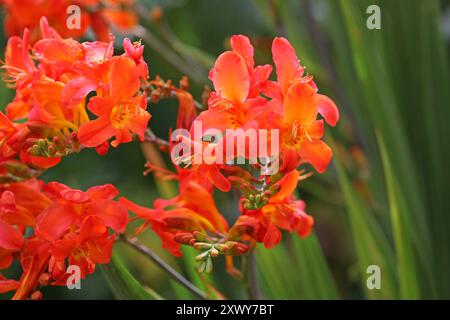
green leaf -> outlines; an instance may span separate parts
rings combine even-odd
[[[330,270],[327,264],[317,236],[313,233],[306,238],[302,239],[293,234],[293,248],[295,252],[294,258],[298,267],[297,270],[299,276],[300,286],[303,287],[303,297],[306,299],[338,299],[339,297],[335,282],[333,278]]]
[[[303,240],[296,235],[289,235],[288,242],[288,246],[281,244],[274,248],[268,249],[258,246],[256,250],[257,265],[260,277],[262,281],[264,297],[271,299],[337,299],[339,296],[333,279],[330,271],[326,263],[322,250],[315,234],[312,234]]]
[[[339,182],[343,195],[344,200],[346,204],[352,239],[356,249],[357,260],[361,282],[366,291],[367,296],[371,298],[377,298],[390,299],[398,297],[397,285],[394,262],[394,257],[391,246],[381,228],[379,224],[352,185],[348,176],[343,166],[338,153],[335,153],[334,163],[336,167]],[[366,285],[367,277],[367,268],[371,265],[376,265],[380,267],[382,274],[382,288],[379,290],[369,290]],[[336,150],[336,144],[332,143],[333,150]]]
[[[116,251],[108,265],[102,265],[101,268],[109,285],[112,290],[115,297],[120,300],[159,300],[163,298],[151,289],[143,287],[126,268],[122,262],[120,256],[117,251]]]
[[[396,177],[392,169],[391,163],[382,136],[378,134],[378,139],[385,172],[386,186],[388,195],[392,226],[396,250],[397,272],[399,281],[400,297],[403,299],[420,299],[420,291],[416,266],[417,263],[415,259],[413,250],[414,242],[412,238],[415,235],[410,232],[411,228],[411,221],[406,210],[404,197],[402,189],[398,185]]]

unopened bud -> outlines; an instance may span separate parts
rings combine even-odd
[[[201,261],[198,266],[198,268],[197,268],[200,273],[203,273],[204,272],[206,267],[206,263],[205,261]]]
[[[196,231],[194,231],[193,234],[196,240],[202,242],[209,242],[209,240],[206,234]]]
[[[46,273],[44,273],[40,275],[39,280],[40,281],[38,281],[41,286],[48,286],[50,282],[51,279],[50,274]]]
[[[219,251],[217,250],[218,249],[212,248],[210,252],[210,256],[214,258],[218,256],[219,255]]]
[[[206,263],[205,269],[206,273],[211,273],[213,269],[213,263],[211,257],[209,257],[207,258],[205,263]]]
[[[191,242],[193,239],[195,244],[195,240],[192,234],[190,233],[179,233],[175,235],[175,241],[179,242],[180,243],[187,244],[191,244]]]
[[[206,250],[210,249],[212,245],[208,243],[201,242],[197,242],[192,246],[197,250]]]
[[[43,295],[42,292],[38,291],[36,291],[32,293],[30,297],[31,300],[41,300],[43,299]]]
[[[196,256],[195,259],[197,261],[201,261],[208,257],[209,255],[209,251],[206,251]]]
[[[185,91],[189,90],[189,78],[186,76],[184,76],[180,79],[179,84],[180,89],[185,90]]]

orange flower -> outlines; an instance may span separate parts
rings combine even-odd
[[[111,185],[107,185],[92,187],[85,192],[78,190],[71,189],[59,183],[50,183],[46,185],[36,180],[31,180],[7,185],[0,198],[0,268],[7,268],[13,260],[13,254],[17,257],[20,250],[20,260],[23,271],[20,281],[8,280],[0,277],[0,292],[17,290],[12,299],[27,299],[38,284],[38,280],[42,275],[47,276],[46,282],[54,285],[65,284],[66,275],[66,263],[79,266],[82,278],[93,272],[97,263],[108,263],[111,256],[113,244],[115,240],[115,232],[123,232],[128,222],[128,214],[126,208],[121,204],[112,200],[117,196],[118,190]],[[27,237],[23,235],[27,226],[34,228],[34,232]]]
[[[72,189],[60,183],[52,182],[46,186],[46,192],[54,202],[37,217],[35,233],[39,237],[51,241],[57,240],[67,232],[71,226],[80,226],[85,218],[89,216],[94,216],[102,219],[104,224],[117,232],[123,232],[128,222],[128,215],[126,209],[119,203],[113,200],[118,194],[118,190],[113,186],[108,184],[89,188],[86,192],[80,190]]]
[[[307,83],[297,82],[291,85],[285,95],[283,105],[284,109],[282,129],[283,149],[283,165],[281,170],[289,171],[296,168],[300,162],[307,162],[312,164],[317,171],[324,172],[332,157],[332,150],[321,140],[324,129],[323,120],[317,120],[318,108],[318,97],[314,88]]]
[[[276,67],[277,79],[277,83],[272,83],[265,92],[268,96],[282,100],[282,96],[286,95],[291,85],[297,81],[308,83],[311,86],[317,91],[317,87],[311,77],[303,77],[304,68],[301,65],[293,47],[291,45],[287,39],[279,37],[274,39],[272,46],[272,50],[273,60]],[[339,112],[333,101],[329,98],[321,94],[317,94],[318,111],[329,125],[335,126],[339,119]]]
[[[137,95],[140,87],[139,71],[134,61],[129,58],[121,56],[113,59],[109,75],[110,79],[109,96],[105,97],[98,96],[91,98],[88,107],[91,112],[98,116],[98,118],[83,124],[78,131],[78,137],[82,145],[89,147],[96,147],[115,135],[116,139],[111,144],[116,148],[120,143],[129,142],[133,139],[131,133],[137,134],[142,141],[151,115],[146,110],[146,100],[144,95]]]
[[[224,132],[225,129],[250,128],[256,128],[256,123],[252,121],[253,113],[252,111],[255,107],[260,108],[266,104],[267,100],[259,96],[259,89],[264,87],[269,77],[272,70],[271,65],[266,65],[254,67],[253,54],[254,50],[247,37],[240,35],[236,35],[231,38],[232,51],[226,51],[219,56],[210,72],[209,77],[213,83],[215,92],[211,93],[208,103],[209,109],[201,113],[197,120],[202,122],[204,130],[214,128]]]
[[[213,199],[210,186],[201,179],[194,170],[180,169],[178,177],[170,174],[170,178],[179,179],[179,195],[169,200],[163,199],[158,199],[154,201],[154,209],[145,208],[134,203],[122,197],[120,201],[132,212],[145,221],[143,225],[138,229],[138,233],[150,226],[155,233],[159,236],[163,243],[163,247],[176,256],[181,256],[180,244],[176,239],[177,234],[181,234],[197,232],[219,235],[225,235],[228,230],[228,224],[217,208]]]
[[[243,214],[235,224],[241,229],[239,232],[243,230],[252,237],[254,237],[258,242],[262,242],[266,248],[272,248],[280,242],[282,237],[280,229],[286,230],[290,232],[296,231],[300,237],[305,237],[309,235],[314,222],[313,218],[305,213],[305,203],[300,200],[295,200],[292,195],[297,186],[299,178],[299,172],[294,170],[281,179],[277,184],[280,189],[275,195],[271,196],[269,202],[260,208],[255,210],[247,210],[243,208]],[[231,233],[239,231],[232,230]]]
[[[3,217],[10,209],[6,207],[11,206],[15,205],[8,202],[14,201],[12,193],[8,192],[4,192],[1,197],[2,208],[0,214],[0,269],[4,269],[9,267],[13,260],[12,253],[19,251],[24,243],[24,239],[22,233],[13,225],[6,222]],[[16,208],[12,208],[13,211]]]
[[[6,13],[5,24],[6,31],[9,36],[20,34],[24,28],[30,28],[32,37],[31,38],[33,43],[38,39],[39,19],[44,16],[48,19],[51,24],[59,34],[66,38],[70,37],[77,38],[81,37],[85,34],[89,27],[94,31],[98,39],[104,41],[108,40],[111,25],[112,26],[122,32],[126,32],[132,29],[137,23],[137,16],[132,10],[133,1],[125,0],[120,1],[116,0],[75,0],[71,1],[67,0],[2,0],[1,3]],[[67,23],[68,19],[67,9],[69,5],[76,5],[80,7],[80,28],[69,28]]]
[[[83,280],[88,274],[92,274],[95,270],[96,264],[105,264],[109,263],[112,252],[112,248],[115,240],[115,235],[110,235],[107,227],[104,223],[102,219],[94,216],[88,216],[83,221],[77,233],[72,232],[68,233],[61,239],[53,242],[49,250],[51,257],[49,271],[55,281],[51,285],[66,285],[66,281],[69,274],[66,273],[66,266],[65,262],[68,258],[68,265],[80,267],[80,275]]]
[[[273,60],[276,66],[277,82],[271,82],[264,90],[264,94],[272,98],[271,104],[282,116],[279,126],[282,132],[282,156],[283,162],[281,170],[286,173],[294,169],[301,163],[306,162],[311,163],[317,171],[323,172],[332,158],[332,151],[321,139],[323,135],[323,120],[316,120],[319,113],[327,123],[334,126],[339,119],[339,113],[337,107],[331,99],[323,95],[317,93],[317,87],[310,76],[303,77],[304,68],[300,64],[293,48],[285,38],[275,38],[272,47]]]

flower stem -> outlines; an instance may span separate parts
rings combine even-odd
[[[255,256],[254,252],[247,254],[245,265],[245,277],[244,279],[247,292],[249,299],[254,300],[261,300],[261,294],[257,277],[257,273]]]
[[[139,240],[127,238],[128,237],[124,236],[122,238],[125,243],[126,243],[145,256],[151,260],[161,268],[167,272],[173,279],[182,285],[196,296],[201,299],[207,299],[207,295],[203,292],[188,280],[175,270],[169,265],[150,249],[141,243]]]
[[[152,143],[156,144],[159,148],[161,150],[167,151],[169,148],[169,143],[168,141],[163,139],[156,136],[153,131],[149,128],[147,128],[145,134],[144,138],[144,142]]]

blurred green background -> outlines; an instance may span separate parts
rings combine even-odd
[[[271,63],[270,46],[274,36],[285,36],[293,44],[302,63],[314,77],[321,91],[337,102],[341,112],[341,121],[334,130],[327,129],[326,138],[335,151],[334,160],[326,174],[316,174],[299,185],[299,196],[308,203],[307,211],[315,217],[315,233],[305,240],[286,234],[283,244],[272,250],[256,249],[257,279],[264,298],[287,299],[351,299],[380,298],[397,299],[450,298],[450,205],[448,200],[450,175],[450,82],[449,77],[450,1],[426,0],[227,0],[156,0],[139,2],[148,10],[140,10],[144,34],[140,28],[133,39],[143,38],[146,58],[152,78],[157,74],[178,81],[183,74],[190,76],[192,93],[199,101],[204,84],[208,84],[207,73],[217,55],[229,48],[229,36],[241,33],[250,37],[255,47],[257,63]],[[143,177],[145,159],[137,142],[111,149],[107,156],[101,157],[91,150],[67,157],[58,167],[47,172],[42,178],[47,181],[57,180],[76,188],[85,188],[97,184],[112,183],[121,190],[121,194],[138,203],[149,206],[156,197],[169,197],[171,192],[151,176]],[[156,266],[123,244],[117,244],[116,255],[138,281],[165,298],[191,298],[190,294],[173,282]],[[65,288],[44,288],[45,298],[64,299],[140,298],[122,287],[110,289],[108,279],[119,284],[120,272],[110,267],[98,272],[82,283],[82,290],[69,290]],[[161,249],[160,241],[148,231],[141,239],[200,287],[206,288],[194,269],[192,254],[188,248],[184,259],[175,259]],[[150,127],[163,138],[175,123],[177,104],[174,99],[148,106],[152,116]],[[247,299],[244,283],[226,274],[222,259],[217,259],[213,275],[208,277],[227,298]],[[216,192],[219,208],[231,222],[237,217],[237,204],[226,195]],[[371,264],[381,267],[381,290],[369,290],[366,285],[367,269]],[[368,5],[377,4],[381,10],[381,30],[369,30],[366,25]],[[0,99],[2,108],[12,97],[12,92],[2,87]],[[147,11],[161,7],[163,14],[160,19],[150,19]],[[19,274],[17,265],[5,275]],[[3,49],[6,41],[3,33],[0,41]]]

